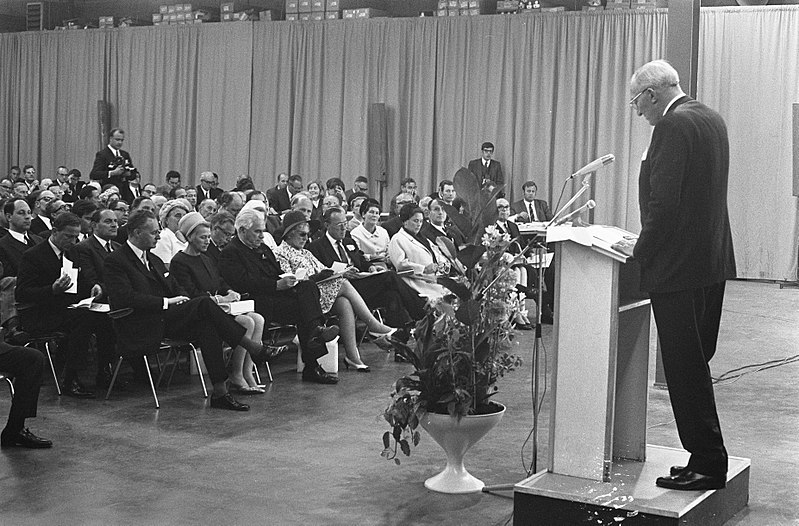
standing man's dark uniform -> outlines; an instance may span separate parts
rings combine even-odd
[[[642,229],[632,254],[640,262],[642,290],[649,292],[660,340],[664,369],[681,443],[691,455],[687,466],[674,466],[670,476],[658,477],[656,485],[670,489],[699,490],[724,488],[726,482],[727,454],[722,438],[708,362],[715,354],[726,280],[737,276],[727,206],[729,147],[725,123],[717,112],[686,96],[680,88],[677,72],[665,61],[653,61],[640,68],[631,79],[631,104],[654,128],[650,144],[641,166],[639,193]]]
[[[114,184],[119,188],[123,186],[135,171],[130,154],[126,151],[121,149],[124,139],[124,130],[114,128],[109,135],[109,144],[96,154],[92,169],[90,173],[90,179],[98,181],[101,187],[108,183]]]

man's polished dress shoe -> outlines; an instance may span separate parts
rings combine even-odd
[[[726,476],[714,476],[697,473],[686,469],[674,475],[666,477],[660,477],[656,479],[656,485],[663,488],[676,490],[693,491],[702,491],[716,489],[723,489],[726,485]]]
[[[236,400],[228,393],[219,397],[211,397],[210,403],[210,407],[214,408],[238,411],[249,411],[250,407],[249,405],[241,403]]]
[[[670,474],[671,476],[675,476],[686,469],[686,466],[682,466],[676,465],[670,467]]]
[[[303,381],[329,385],[336,384],[339,382],[338,378],[324,371],[324,370],[320,365],[316,365],[316,367],[307,367],[303,370],[302,377]]]
[[[65,382],[62,388],[63,394],[76,398],[84,399],[88,398],[92,398],[96,395],[80,383],[77,379],[73,379],[73,380],[69,382]]]
[[[52,448],[52,441],[36,436],[27,428],[15,433],[8,432],[5,428],[0,436],[0,448],[18,447],[34,449]]]
[[[332,325],[328,326],[319,326],[314,329],[309,340],[309,347],[320,347],[336,338],[339,334],[339,327],[336,325]]]

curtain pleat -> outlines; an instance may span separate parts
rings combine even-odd
[[[222,186],[230,188],[239,174],[248,173],[260,188],[271,187],[278,172],[298,173],[307,181],[339,176],[348,184],[369,171],[369,107],[383,102],[387,111],[387,200],[404,177],[414,177],[425,194],[478,155],[482,141],[495,143],[495,156],[503,165],[509,198],[519,199],[523,182],[532,179],[553,206],[568,175],[600,155],[614,152],[617,162],[595,174],[590,195],[598,202],[592,220],[638,231],[637,181],[640,159],[649,142],[652,129],[627,106],[629,77],[637,66],[666,54],[667,13],[661,10],[415,19],[388,19],[310,23],[241,23],[94,31],[0,34],[0,166],[31,163],[49,177],[60,163],[87,172],[99,146],[97,100],[109,101],[112,124],[126,129],[126,146],[147,182],[162,183],[166,170],[180,170],[186,183],[195,183],[201,170],[219,172]],[[731,143],[730,210],[740,277],[795,279],[797,267],[797,203],[791,195],[792,103],[799,100],[799,9],[792,7],[702,9],[698,98],[721,113],[728,122]],[[567,184],[566,197],[578,189],[579,183]]]

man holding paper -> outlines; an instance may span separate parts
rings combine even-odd
[[[78,293],[78,284],[82,277],[78,269],[66,255],[67,251],[76,244],[81,230],[81,219],[72,213],[63,213],[53,221],[53,229],[48,239],[25,252],[22,256],[16,288],[16,297],[22,330],[33,334],[56,331],[67,333],[66,356],[62,390],[65,394],[78,398],[94,397],[94,393],[86,388],[78,377],[78,371],[85,362],[90,336],[93,332],[102,333],[112,330],[107,316],[82,309],[68,309],[70,305],[81,299]],[[113,348],[98,348],[98,364],[113,362]],[[100,287],[96,285],[88,293],[93,297],[99,295]]]
[[[424,317],[425,300],[413,289],[402,281],[393,272],[377,272],[378,268],[368,262],[353,239],[347,235],[346,224],[346,214],[342,208],[331,208],[323,214],[327,233],[308,245],[310,252],[324,265],[335,270],[334,265],[339,264],[350,268],[344,275],[352,284],[370,308],[383,308],[387,325],[393,327],[402,327],[411,320],[418,320]]]

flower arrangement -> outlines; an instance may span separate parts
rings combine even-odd
[[[508,251],[515,240],[487,225],[479,242],[458,250],[443,236],[436,241],[457,273],[454,277],[439,277],[438,281],[452,293],[430,306],[427,315],[416,324],[414,349],[399,344],[396,351],[414,366],[413,372],[398,379],[393,386],[390,403],[382,415],[392,429],[383,434],[383,457],[400,465],[399,452],[409,457],[412,445],[417,446],[421,438],[417,427],[425,412],[448,414],[459,419],[466,415],[489,414],[497,411],[499,407],[488,399],[497,392],[496,383],[505,373],[521,366],[521,359],[511,354],[513,335],[510,319],[523,307],[516,291],[515,274],[509,270],[515,259]]]

